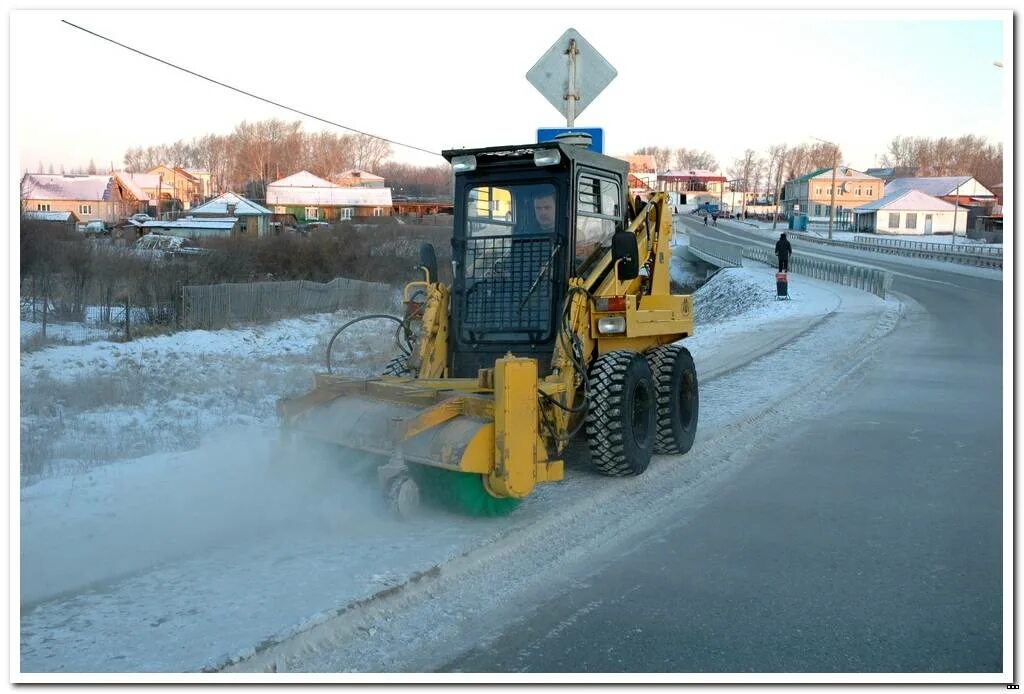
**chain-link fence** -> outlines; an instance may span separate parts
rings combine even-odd
[[[337,278],[327,283],[296,281],[239,283],[184,287],[182,299],[183,311],[181,329],[218,329],[246,322],[256,322],[313,313],[332,312],[343,308],[368,311],[397,312],[400,306],[400,293],[390,285],[344,278]]]

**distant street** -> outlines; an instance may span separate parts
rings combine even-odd
[[[1002,668],[1002,281],[878,254],[869,256],[872,265],[897,272],[892,290],[907,301],[905,317],[874,354],[833,391],[833,411],[809,421],[778,423],[779,437],[738,453],[750,463],[693,515],[680,513],[651,531],[643,544],[615,547],[588,560],[529,609],[523,621],[498,633],[493,641],[448,663],[443,669],[470,672],[999,672]],[[771,245],[776,237],[727,221],[713,229],[687,217],[685,224],[726,240],[755,239]],[[794,244],[795,252],[842,255],[828,247]]]

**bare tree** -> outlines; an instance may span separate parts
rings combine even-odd
[[[88,175],[94,175],[97,173],[97,169],[94,160],[90,159],[87,171]]]
[[[366,135],[358,134],[353,136],[356,167],[362,169],[371,171],[378,168],[380,164],[390,156],[392,152],[390,144],[386,140]]]

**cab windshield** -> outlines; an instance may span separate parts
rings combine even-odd
[[[553,280],[558,260],[555,236],[558,202],[555,186],[550,183],[507,184],[469,187],[465,199],[465,252],[462,262],[465,286],[463,310],[459,328],[461,340],[473,343],[516,342],[537,343],[550,339],[552,326]]]

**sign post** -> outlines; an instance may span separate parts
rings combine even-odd
[[[574,128],[575,120],[594,99],[617,75],[617,71],[575,29],[570,28],[558,39],[526,74],[527,80],[565,117],[568,129]]]

